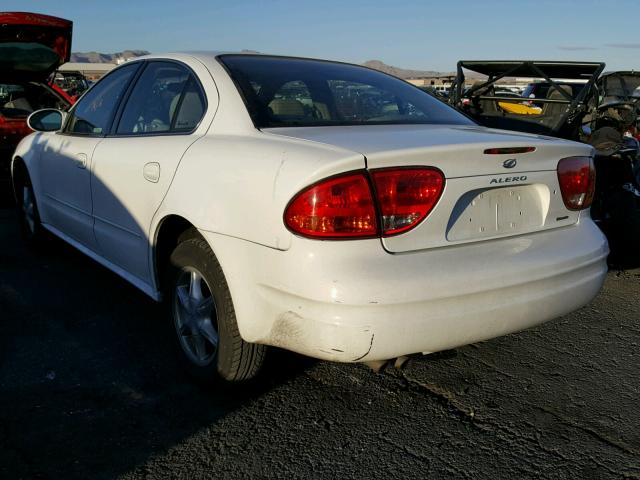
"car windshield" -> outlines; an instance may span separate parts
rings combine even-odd
[[[219,59],[227,69],[243,96],[250,114],[257,128],[301,126],[332,126],[374,124],[445,124],[470,125],[474,123],[469,119],[430,95],[407,83],[389,75],[359,66],[315,60],[251,55],[222,55]]]

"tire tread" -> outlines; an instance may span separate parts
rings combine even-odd
[[[173,252],[181,249],[194,248],[205,254],[211,263],[209,267],[214,271],[215,281],[219,283],[223,291],[224,312],[226,312],[224,318],[218,318],[218,328],[220,338],[225,337],[229,343],[225,350],[229,357],[225,358],[218,358],[218,374],[227,381],[239,382],[248,380],[256,376],[264,361],[267,348],[265,345],[249,343],[243,340],[240,334],[235,315],[235,311],[232,299],[222,268],[210,246],[194,229],[187,238],[181,237],[181,241]]]

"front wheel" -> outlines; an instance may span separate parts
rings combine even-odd
[[[33,187],[26,173],[16,185],[16,196],[19,218],[24,239],[30,245],[35,245],[39,243],[43,237],[44,233],[41,223]]]
[[[202,383],[212,383],[219,379],[230,381],[248,380],[257,374],[263,362],[266,349],[264,345],[252,344],[244,341],[239,333],[231,296],[222,270],[208,243],[199,237],[184,240],[176,247],[171,256],[167,283],[170,289],[167,296],[169,313],[179,357],[190,375]]]

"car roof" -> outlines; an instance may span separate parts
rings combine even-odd
[[[261,56],[283,58],[295,58],[309,60],[331,61],[331,60],[309,57],[303,57],[288,55],[281,55],[259,52],[245,50],[241,51],[231,51],[216,50],[212,51],[185,51],[171,52],[156,54],[151,54],[135,58],[135,60],[141,59],[162,58],[171,58],[175,56],[189,56],[205,62],[214,60],[219,57],[225,55]],[[348,63],[346,62],[334,61],[337,63]]]

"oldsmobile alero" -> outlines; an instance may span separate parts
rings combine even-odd
[[[606,271],[607,242],[588,215],[595,182],[591,147],[564,140],[484,128],[428,94],[396,78],[360,66],[318,60],[250,54],[183,53],[144,57],[119,66],[94,85],[68,113],[45,109],[32,114],[28,124],[36,131],[20,143],[12,161],[12,176],[24,233],[29,242],[42,241],[43,230],[54,233],[157,300],[165,299],[179,355],[191,373],[201,379],[244,380],[256,375],[269,344],[323,359],[347,362],[382,360],[416,352],[434,352],[514,332],[566,314],[588,303],[600,290]]]

